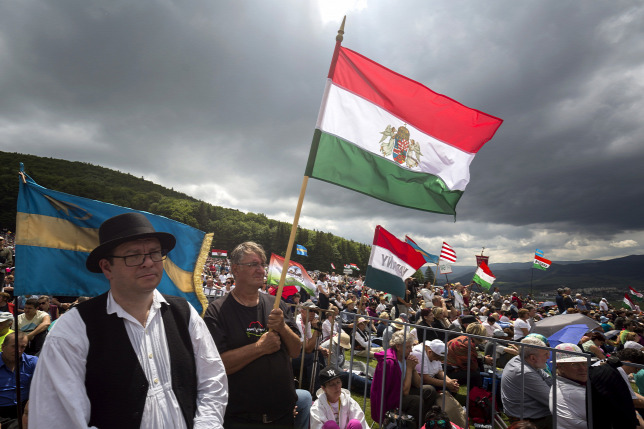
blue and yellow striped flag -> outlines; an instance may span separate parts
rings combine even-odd
[[[296,247],[296,254],[299,255],[308,256],[308,254],[307,250],[304,246],[297,244]]]
[[[15,295],[40,294],[67,296],[96,296],[108,290],[110,285],[104,275],[89,272],[84,266],[88,255],[99,243],[98,230],[103,221],[113,216],[136,210],[51,190],[38,185],[25,173],[21,162],[21,175],[17,208],[16,259]],[[200,314],[208,303],[201,286],[201,275],[213,235],[164,217],[140,211],[148,218],[156,230],[171,233],[176,237],[177,243],[164,262],[164,275],[157,289],[163,293],[186,298]]]

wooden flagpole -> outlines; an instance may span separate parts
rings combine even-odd
[[[304,197],[309,177],[304,175],[296,210],[289,239],[283,265],[279,283],[274,304],[274,309],[279,308],[287,271],[289,266],[290,260],[295,239]],[[346,19],[346,15],[345,14],[340,28],[336,37],[336,44],[329,72],[328,77],[331,78],[336,64],[344,32],[344,27]]]

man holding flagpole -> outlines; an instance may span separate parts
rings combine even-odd
[[[220,352],[230,383],[230,394],[224,422],[226,429],[267,427],[292,428],[294,420],[293,412],[297,398],[290,359],[298,356],[301,349],[301,344],[297,326],[289,315],[285,305],[281,302],[279,308],[273,309],[275,296],[257,292],[264,280],[266,264],[266,256],[262,247],[254,242],[246,242],[237,246],[230,254],[231,269],[236,285],[232,292],[212,302],[206,311],[204,319]]]

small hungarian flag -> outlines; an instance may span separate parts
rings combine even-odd
[[[501,124],[501,119],[463,105],[340,45],[338,40],[330,69],[306,168],[305,175],[354,190],[389,203],[426,211],[456,215],[455,208],[470,179],[469,166],[482,146],[491,139]]]
[[[352,263],[351,262],[350,267],[356,270],[360,271],[359,267],[356,264]]]
[[[624,295],[624,301],[623,299],[624,304],[633,309],[635,308],[635,305],[631,299],[627,294]]]
[[[636,291],[634,288],[630,287],[629,288],[630,293],[638,298],[644,298],[644,295],[641,293]]]
[[[408,244],[398,239],[379,225],[376,228],[371,252],[366,274],[365,282],[370,288],[387,292],[397,296],[405,296],[405,285],[404,280],[414,274],[425,262],[424,257]]]
[[[443,244],[439,258],[442,259],[452,263],[456,262],[457,258],[456,254],[452,247],[445,242],[443,242]]]
[[[307,250],[304,246],[297,244],[296,247],[296,253],[297,255],[308,256],[307,251]]]
[[[429,253],[424,250],[417,245],[410,237],[406,236],[405,237],[405,241],[424,257],[424,258],[428,264],[429,263],[438,264],[438,256]]]
[[[300,264],[293,261],[289,261],[289,265],[285,279],[284,287],[282,296],[287,297],[297,292],[303,287],[309,295],[314,295],[316,287],[315,283],[311,278],[305,268]],[[284,260],[285,259],[275,254],[271,254],[270,262],[267,277],[267,284],[278,286],[281,277]],[[272,290],[271,294],[275,295]]]
[[[492,273],[488,266],[485,262],[481,262],[481,263],[477,269],[473,278],[473,281],[478,284],[483,288],[488,291],[493,283],[497,279]]]
[[[212,249],[212,255],[213,257],[217,257],[226,258],[227,256],[227,252],[226,250],[216,249]]]
[[[331,262],[331,267],[334,271],[336,269],[334,264],[332,263]]]
[[[533,264],[533,268],[536,268],[541,270],[545,270],[550,266],[552,262],[551,261],[540,256],[536,253],[535,254]]]

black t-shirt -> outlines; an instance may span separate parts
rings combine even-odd
[[[226,412],[227,416],[243,416],[252,413],[279,417],[294,409],[297,398],[290,359],[283,341],[281,348],[278,352],[260,357],[235,373],[228,376],[229,397]],[[247,307],[238,303],[231,294],[218,298],[210,304],[205,313],[204,320],[212,335],[220,354],[254,343],[267,331],[268,316],[272,310],[275,296],[259,293],[259,305],[252,307]],[[299,332],[284,303],[279,304],[285,315],[285,322],[295,333]]]

